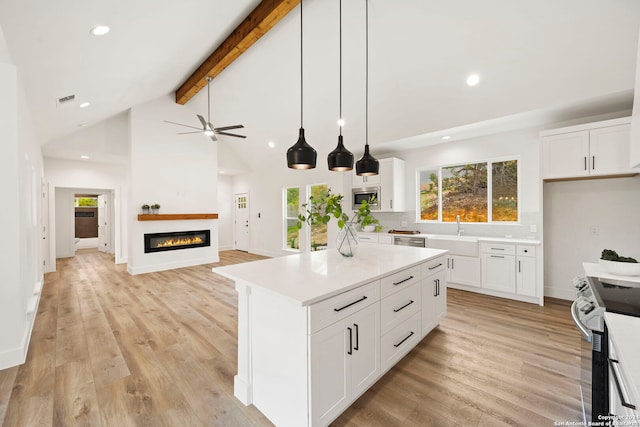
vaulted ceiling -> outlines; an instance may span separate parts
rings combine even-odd
[[[640,3],[636,0],[544,0],[524,2],[509,0],[369,0],[370,32],[369,136],[372,149],[389,150],[415,145],[415,135],[462,135],[483,123],[497,125],[516,117],[522,126],[538,121],[557,121],[627,109],[631,107],[640,19]],[[58,1],[32,0],[0,0],[0,23],[9,55],[0,48],[0,60],[7,56],[18,66],[45,155],[49,143],[57,146],[83,129],[79,125],[93,127],[133,106],[164,96],[172,95],[260,2],[256,0],[162,0]],[[250,147],[257,159],[280,158],[295,141],[300,123],[300,18],[298,5],[264,36],[217,76],[212,84],[212,114],[216,125],[243,122],[248,139],[241,142],[226,140],[219,142],[243,151]],[[337,143],[338,93],[338,0],[304,0],[304,123],[309,141],[324,157]],[[356,153],[364,143],[365,0],[343,0],[343,107],[345,143]],[[201,91],[185,105],[196,113],[207,112],[206,91]],[[94,25],[103,23],[112,27],[109,34],[97,38],[88,32]],[[75,93],[76,103],[57,108],[55,99]],[[468,73],[479,73],[481,81],[475,88],[464,84]],[[92,103],[89,108],[77,108],[84,100]],[[63,149],[54,155],[64,157]]]

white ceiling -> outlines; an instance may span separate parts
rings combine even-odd
[[[369,0],[370,34],[369,139],[374,153],[418,146],[426,140],[415,135],[431,135],[434,140],[452,132],[453,140],[474,135],[475,129],[503,128],[551,123],[631,108],[640,17],[639,0],[549,0],[527,1],[499,0]],[[120,0],[98,1],[76,0],[0,0],[0,24],[11,59],[20,69],[45,156],[65,157],[65,146],[100,144],[103,156],[105,140],[78,137],[83,122],[96,131],[131,107],[172,93],[257,4],[257,0]],[[247,140],[220,138],[231,150],[251,149],[253,162],[284,161],[284,151],[295,142],[300,121],[299,7],[294,10],[212,82],[212,117],[215,126],[244,123]],[[308,141],[319,151],[319,164],[337,142],[338,92],[338,0],[304,0],[304,123]],[[343,107],[345,144],[358,155],[364,143],[365,0],[343,1]],[[191,111],[206,114],[206,92],[201,92],[186,105]],[[98,39],[88,32],[97,23],[109,24],[112,32]],[[56,108],[56,98],[75,93],[77,105]],[[464,82],[470,72],[480,73],[481,83],[471,89]],[[182,131],[161,122],[172,117],[158,117],[158,123],[172,133]],[[91,107],[79,110],[77,103],[91,101]],[[275,149],[267,148],[267,141],[275,142]],[[0,33],[0,60],[4,57]]]

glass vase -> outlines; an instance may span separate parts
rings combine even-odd
[[[352,223],[348,222],[340,231],[337,237],[337,248],[341,255],[346,257],[350,257],[354,256],[357,250],[358,246],[358,236],[355,228]]]

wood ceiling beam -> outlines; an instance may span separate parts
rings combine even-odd
[[[207,84],[206,77],[214,78],[272,28],[296,6],[300,3],[300,0],[263,0],[233,31],[176,91],[176,103],[183,105],[199,92]]]

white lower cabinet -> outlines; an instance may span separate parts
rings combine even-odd
[[[482,287],[488,289],[512,293],[516,293],[516,272],[515,245],[484,243],[481,244],[482,260]]]
[[[480,276],[481,266],[480,259],[477,257],[455,255],[451,255],[447,258],[448,274],[447,280],[452,283],[456,283],[469,286],[480,287],[481,285],[481,274]]]
[[[447,305],[446,307],[447,284],[446,277],[445,258],[441,257],[424,264],[422,268],[421,295],[421,303],[422,307],[421,314],[421,335],[424,337],[439,324],[440,320],[446,315]]]
[[[516,293],[520,295],[533,297],[537,296],[536,265],[536,254],[534,246],[526,245],[517,245],[517,254],[516,263],[517,261],[516,282]]]
[[[380,373],[380,304],[376,302],[346,318],[323,329],[310,337],[311,412],[312,425],[326,425],[338,416],[351,402],[377,379]]]
[[[381,337],[381,357],[382,371],[384,372],[391,368],[396,363],[418,343],[420,339],[420,314],[416,313],[408,319]]]

